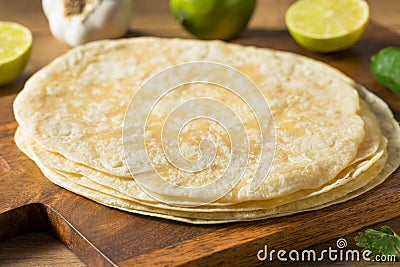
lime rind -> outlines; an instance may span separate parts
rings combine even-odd
[[[201,39],[211,40],[212,39],[231,40],[238,37],[245,29],[253,14],[257,1],[255,0],[170,0],[170,8],[177,21],[191,34]]]
[[[367,25],[366,23],[359,31],[344,35],[335,37],[327,38],[315,38],[300,34],[296,32],[289,29],[289,31],[292,36],[298,44],[307,49],[312,51],[325,53],[339,51],[349,48],[355,44],[359,40],[363,33]]]

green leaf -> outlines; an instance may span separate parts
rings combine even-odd
[[[386,255],[384,256],[392,255],[396,255],[396,261],[400,261],[400,238],[398,234],[392,229],[388,226],[382,226],[381,231],[379,231],[372,229],[368,229],[363,233],[361,232],[355,237],[356,245],[363,248],[363,250],[370,250],[375,258],[376,255]]]

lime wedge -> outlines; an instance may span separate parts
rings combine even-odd
[[[286,13],[285,20],[287,26],[290,33],[297,43],[307,49],[318,52],[333,52],[343,50],[350,47],[358,41],[364,31],[369,20],[369,8],[366,1],[360,0],[300,0],[291,5]]]
[[[11,22],[0,22],[0,86],[10,83],[16,79],[20,75],[23,70],[29,59],[32,45],[32,35],[30,31],[25,27],[19,24]]]

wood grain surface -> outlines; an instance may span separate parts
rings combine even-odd
[[[351,201],[318,211],[258,222],[232,224],[220,226],[196,226],[122,212],[102,206],[60,188],[47,181],[32,161],[28,160],[14,145],[13,134],[17,126],[12,113],[12,101],[25,82],[33,73],[70,48],[51,37],[38,0],[10,1],[0,0],[0,20],[12,20],[28,26],[33,31],[34,43],[31,60],[24,72],[15,83],[0,89],[0,240],[8,240],[0,244],[0,265],[29,266],[59,265],[78,266],[83,264],[76,256],[92,266],[117,264],[121,266],[142,265],[177,265],[184,264],[188,266],[203,265],[253,265],[260,264],[255,255],[266,244],[281,249],[300,249],[313,245],[317,248],[327,246],[330,240],[344,235],[350,240],[358,229],[389,220],[387,224],[400,228],[400,176],[399,171],[380,187]],[[327,55],[320,55],[305,51],[293,42],[284,27],[283,14],[292,1],[265,1],[260,1],[250,28],[235,42],[245,44],[294,51],[326,62],[338,68],[368,87],[389,103],[398,120],[400,119],[400,98],[375,82],[369,71],[369,58],[383,47],[390,45],[400,46],[400,37],[375,23],[371,23],[361,41],[348,51]],[[168,12],[168,1],[141,1],[133,1],[134,12],[130,36],[152,35],[174,37],[190,37],[177,24]],[[400,9],[398,0],[370,0],[371,16],[400,34],[400,22],[398,16]],[[33,231],[42,231],[50,233],[68,246],[72,253],[48,235],[41,233],[22,235]],[[26,247],[19,254],[18,249]],[[327,241],[321,245],[315,245]]]

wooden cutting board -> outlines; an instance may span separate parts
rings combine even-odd
[[[232,265],[242,266],[260,264],[256,253],[266,245],[279,249],[299,249],[345,235],[366,226],[395,218],[400,216],[400,168],[395,172],[384,184],[353,200],[317,211],[263,221],[218,225],[198,226],[128,213],[103,206],[65,190],[49,182],[32,161],[19,151],[14,142],[13,136],[17,126],[12,111],[12,102],[16,95],[0,98],[0,240],[5,240],[26,232],[37,230],[45,230],[54,234],[87,264],[98,266],[113,266],[150,265],[159,266]],[[400,37],[375,24],[371,23],[363,37],[353,48],[343,52],[324,55],[320,55],[305,51],[295,43],[286,31],[270,31],[256,30],[247,32],[237,43],[291,51],[321,60],[341,70],[383,98],[390,106],[398,120],[400,120],[400,97],[376,83],[369,70],[369,59],[382,48],[391,45],[400,47]]]

